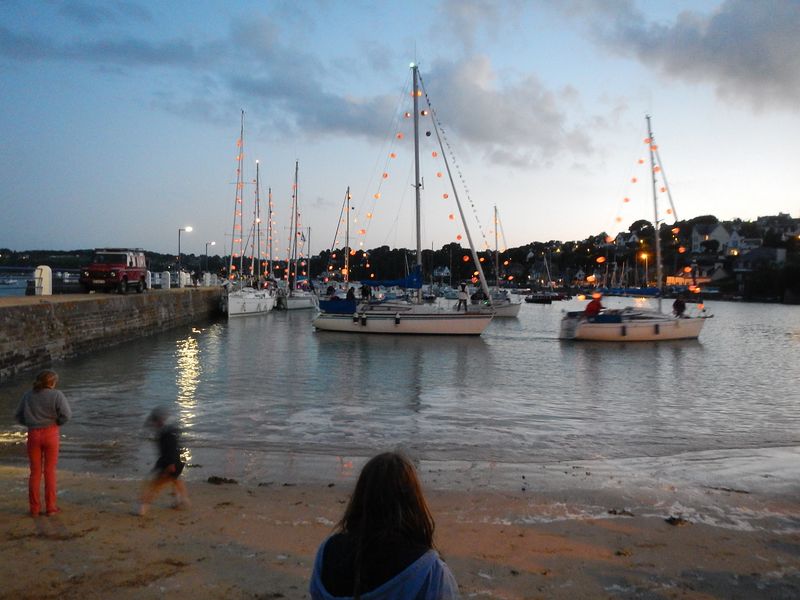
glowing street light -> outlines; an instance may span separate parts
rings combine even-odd
[[[645,266],[644,287],[648,287],[649,274],[648,271],[648,262],[649,254],[645,252],[640,253],[640,257],[644,260]]]
[[[208,257],[208,248],[209,246],[213,246],[217,243],[214,241],[209,241],[205,243],[205,249],[206,267],[206,271],[208,271],[208,264],[209,266]]]
[[[177,263],[178,269],[177,269],[179,274],[181,271],[181,233],[185,231],[188,233],[194,229],[190,226],[186,226],[178,229],[178,259]]]

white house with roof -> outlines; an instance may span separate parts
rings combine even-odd
[[[710,241],[714,240],[718,242],[720,252],[725,252],[730,240],[730,235],[723,225],[719,222],[711,224],[698,224],[693,227],[691,236],[692,252],[697,254],[702,253],[704,249],[702,243],[706,241]]]
[[[761,238],[748,238],[743,236],[738,230],[734,230],[730,235],[725,254],[729,256],[739,256],[761,246],[763,241]]]

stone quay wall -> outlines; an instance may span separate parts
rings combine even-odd
[[[147,336],[174,327],[204,321],[220,314],[221,287],[206,288],[200,287],[163,290],[150,290],[143,294],[81,294],[0,298],[0,381],[23,371],[50,366],[53,362],[111,346],[136,338]]]

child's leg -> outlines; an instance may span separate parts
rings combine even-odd
[[[171,478],[163,474],[158,474],[144,484],[140,499],[139,515],[145,515],[150,505],[166,484],[170,482]]]
[[[176,508],[188,508],[190,505],[187,489],[185,483],[180,479],[173,479],[174,490],[176,495]]]

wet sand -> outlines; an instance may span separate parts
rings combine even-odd
[[[463,598],[630,598],[800,598],[800,503],[796,494],[769,497],[729,488],[710,488],[704,491],[705,505],[683,497],[632,500],[631,489],[613,490],[537,492],[523,480],[516,487],[467,489],[439,482],[433,472],[423,472],[426,492],[437,523],[437,546],[457,578]],[[188,511],[172,510],[169,493],[161,496],[145,519],[131,515],[140,482],[60,471],[60,516],[32,518],[27,515],[26,468],[0,466],[1,598],[181,598],[305,598],[315,551],[342,512],[353,481],[302,483],[282,480],[215,485],[206,482],[211,473],[189,472],[188,483],[193,505]],[[751,515],[758,510],[760,518],[737,523],[730,515]],[[729,516],[721,519],[710,506]]]

